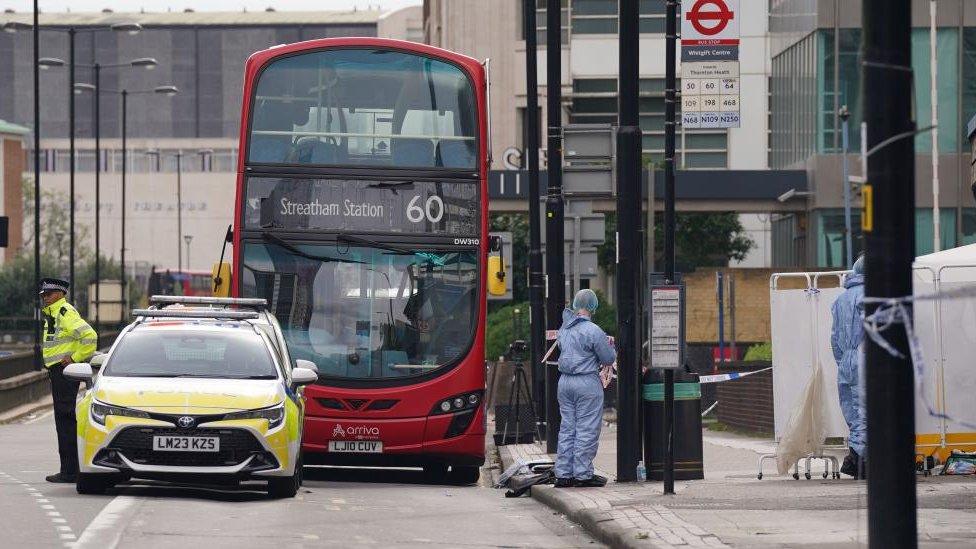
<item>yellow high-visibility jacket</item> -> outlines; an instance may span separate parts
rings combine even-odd
[[[72,305],[63,298],[48,306],[42,308],[42,314],[44,319],[43,346],[43,358],[45,366],[49,367],[60,362],[69,356],[72,362],[83,362],[89,359],[97,349],[97,335],[93,328],[86,322]]]

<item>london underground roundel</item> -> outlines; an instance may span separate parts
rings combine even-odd
[[[699,43],[726,43],[733,40],[738,43],[739,32],[738,0],[686,0],[682,3],[681,36],[682,44]]]

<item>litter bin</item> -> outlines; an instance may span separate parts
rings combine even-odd
[[[674,432],[674,480],[692,480],[704,478],[701,412],[701,392],[697,374],[675,371]],[[655,370],[648,378],[649,383],[643,385],[645,443],[644,458],[648,480],[663,480],[663,469],[665,448],[663,419],[664,393],[663,375]]]

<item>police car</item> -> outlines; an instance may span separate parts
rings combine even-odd
[[[301,483],[302,469],[300,451],[304,417],[303,386],[319,379],[313,363],[302,360],[291,361],[278,322],[266,309],[266,300],[198,297],[153,296],[151,308],[134,310],[137,320],[123,330],[107,354],[95,356],[90,363],[76,363],[65,367],[65,376],[90,381],[91,387],[77,405],[79,472],[76,491],[83,494],[101,493],[118,482],[133,478],[212,484],[264,479],[271,497],[294,497]]]

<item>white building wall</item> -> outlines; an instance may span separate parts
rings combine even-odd
[[[178,253],[183,253],[184,269],[209,271],[214,263],[218,261],[226,229],[232,223],[236,190],[236,174],[227,172],[182,173],[182,234],[193,236],[187,264],[187,246],[177,233],[177,174],[173,172],[131,174],[127,175],[126,242],[126,263],[153,265],[162,269],[177,269]],[[101,192],[100,247],[103,255],[118,260],[121,252],[121,176],[116,172],[101,175]],[[85,227],[89,238],[81,244],[94,249],[94,173],[81,173],[76,175],[76,225]],[[69,185],[68,174],[49,173],[42,176],[45,188],[67,196]]]

